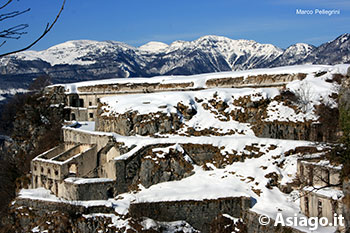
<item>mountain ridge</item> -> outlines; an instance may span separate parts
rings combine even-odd
[[[157,75],[186,75],[237,70],[244,70],[256,68],[266,68],[290,65],[311,64],[324,64],[331,65],[350,62],[350,33],[345,33],[336,38],[317,47],[303,43],[297,43],[285,49],[281,49],[271,44],[262,44],[255,41],[242,39],[236,40],[221,36],[210,35],[204,36],[192,41],[175,41],[168,45],[161,42],[151,41],[139,47],[135,47],[121,42],[111,41],[75,40],[62,43],[41,51],[26,51],[0,59],[0,78],[2,82],[0,89],[17,87],[24,88],[35,78],[41,75],[47,75],[51,76],[53,83],[63,83],[97,79],[135,77],[149,77]]]

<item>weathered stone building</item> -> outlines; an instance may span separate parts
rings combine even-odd
[[[330,225],[336,224],[334,221],[334,217],[343,213],[343,205],[342,200],[343,196],[341,174],[340,176],[341,166],[332,165],[329,161],[321,158],[310,158],[308,159],[299,159],[297,165],[297,174],[301,184],[300,201],[300,208],[303,214],[309,217],[326,217]]]

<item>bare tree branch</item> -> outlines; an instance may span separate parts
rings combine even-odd
[[[8,0],[8,2],[1,6],[0,9],[0,10],[4,8],[9,4],[13,1],[12,0]]]
[[[56,17],[52,23],[47,23],[46,27],[43,33],[33,42],[27,46],[21,49],[20,49],[6,53],[2,54],[0,54],[0,58],[8,55],[24,51],[30,48],[40,41],[52,28],[56,23],[62,12],[63,11],[66,0],[63,1],[63,2],[60,10],[56,16]]]
[[[0,45],[1,48],[6,42],[7,41],[3,41]]]
[[[22,31],[30,25],[26,24],[21,24],[16,26],[15,26],[8,29],[4,30],[0,32],[0,38],[18,39],[24,34],[27,34],[27,32]]]
[[[0,14],[0,21],[3,21],[10,18],[14,18],[15,17],[23,14],[31,10],[30,9],[29,7],[28,9],[27,9],[23,11],[15,11],[3,14]]]

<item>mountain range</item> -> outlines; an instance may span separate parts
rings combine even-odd
[[[78,40],[62,43],[42,51],[27,51],[5,57],[0,59],[0,89],[15,88],[25,88],[32,80],[40,75],[46,74],[50,75],[54,83],[63,83],[97,79],[136,77],[149,77],[157,75],[184,75],[224,71],[252,69],[304,64],[334,64],[350,62],[350,34],[346,33],[333,40],[316,47],[305,43],[299,43],[292,45],[286,49],[282,49],[270,44],[261,44],[251,40],[234,40],[220,36],[205,36],[193,41],[176,41],[168,45],[161,42],[150,42],[139,47],[134,47],[117,41],[105,41],[101,42],[88,40]]]

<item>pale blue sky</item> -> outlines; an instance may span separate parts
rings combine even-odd
[[[67,0],[66,6],[58,23],[48,35],[32,49],[41,50],[69,40],[87,39],[100,41],[107,40],[112,40],[124,42],[134,46],[138,46],[151,41],[161,41],[169,44],[176,40],[193,40],[205,35],[220,35],[235,39],[250,39],[262,43],[270,43],[283,48],[298,42],[303,42],[318,45],[333,39],[344,33],[349,33],[350,17],[350,0],[255,0],[248,1],[240,0],[99,0]],[[19,48],[32,41],[44,30],[46,23],[52,21],[60,6],[61,0],[15,0],[7,10],[32,8],[30,12],[17,18],[0,22],[1,29],[21,23],[29,23],[28,33],[19,40],[12,41],[8,40],[7,44],[1,48],[0,52]],[[314,10],[317,9],[339,9],[341,13],[333,16],[321,15],[296,15],[296,9],[307,9]],[[5,13],[6,8],[0,12]]]

